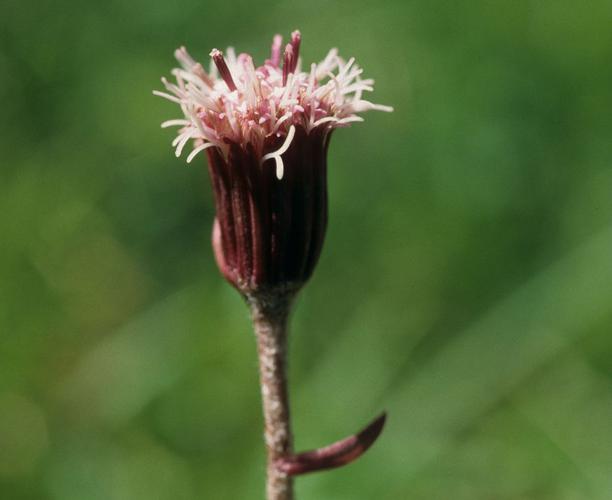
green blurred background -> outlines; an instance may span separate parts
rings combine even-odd
[[[564,500],[612,499],[612,4],[607,0],[330,2],[323,0],[271,2],[190,0],[164,1],[2,0],[0,11],[0,494],[1,500],[184,500],[262,499],[264,466],[255,348],[246,309],[237,294],[217,275],[209,243],[213,209],[203,157],[188,167],[173,156],[171,131],[158,128],[161,121],[179,115],[176,106],[150,94],[174,64],[173,49],[184,43],[197,58],[230,44],[264,59],[273,33],[302,29],[305,61],[320,60],[332,45],[356,59],[377,82],[373,101],[395,106],[394,114],[370,113],[364,123],[336,133],[330,151],[330,224],[324,253],[313,279],[300,297],[292,322],[291,367],[292,406],[298,449],[320,446],[356,430],[384,407],[391,416],[382,438],[364,458],[345,469],[298,479],[299,499]]]

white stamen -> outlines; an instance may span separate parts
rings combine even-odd
[[[182,119],[172,119],[174,120],[169,120],[162,122],[161,127],[161,128],[165,128],[173,126],[182,126],[189,125],[190,121]]]
[[[276,163],[276,175],[279,180],[281,180],[284,174],[284,166],[281,155],[287,151],[291,143],[295,133],[295,127],[293,124],[289,129],[287,136],[281,147],[277,150],[275,152],[269,153],[263,156],[260,162],[262,165],[266,160],[274,158]]]
[[[393,108],[389,106],[380,105],[374,104],[368,101],[364,100],[360,100],[351,104],[351,106],[355,112],[361,112],[371,110],[375,110],[387,112],[392,112]]]
[[[159,91],[153,91],[153,94],[157,96],[162,97],[176,103],[181,104],[182,100],[178,98],[175,96]]]
[[[180,157],[180,156],[185,145],[188,141],[189,139],[194,138],[194,131],[192,130],[188,130],[188,131],[184,133],[180,136],[180,139],[177,144],[175,153],[176,157]]]
[[[195,157],[198,153],[210,147],[212,147],[216,145],[212,143],[205,143],[195,148],[188,156],[186,160],[187,163],[191,163],[191,162]]]
[[[339,120],[335,117],[324,117],[326,118],[322,118],[312,123],[312,126],[313,128],[318,126],[324,123],[331,122],[336,122]]]
[[[282,123],[292,117],[292,113],[290,112],[288,112],[279,119],[276,123],[272,131],[272,133],[276,133]]]
[[[358,116],[351,116],[346,118],[340,119],[336,122],[339,124],[346,124],[356,122],[363,122],[364,120],[362,117]]]

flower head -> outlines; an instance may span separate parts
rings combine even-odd
[[[302,72],[299,54],[301,39],[300,32],[295,30],[281,55],[282,38],[279,34],[274,37],[270,57],[260,67],[255,67],[252,57],[244,53],[237,55],[232,47],[228,48],[226,57],[217,49],[212,49],[209,73],[191,57],[184,47],[176,50],[175,55],[181,66],[172,71],[177,83],[171,83],[163,77],[162,81],[169,92],[153,92],[180,105],[185,118],[165,121],[161,127],[180,126],[180,131],[173,143],[176,148],[176,155],[180,156],[187,142],[195,140],[195,147],[186,159],[189,163],[201,150],[216,146],[227,156],[231,144],[251,145],[262,161],[274,159],[277,170],[277,177],[282,178],[284,171],[282,156],[293,140],[295,127],[302,127],[308,133],[317,128],[333,129],[364,120],[357,114],[369,110],[392,111],[391,107],[374,104],[364,99],[362,94],[373,90],[373,79],[361,79],[362,71],[352,58],[346,61],[339,57],[336,49],[331,49],[323,61]],[[271,137],[286,137],[281,147],[274,151],[265,151],[266,139]]]
[[[188,142],[193,141],[194,147],[187,157],[189,163],[200,152],[206,150],[217,210],[213,233],[213,244],[218,263],[225,277],[246,295],[262,289],[297,288],[308,279],[318,258],[323,241],[327,218],[326,153],[331,130],[362,120],[358,113],[369,110],[393,111],[391,107],[374,104],[363,98],[363,94],[373,90],[373,80],[361,78],[362,71],[352,58],[346,61],[339,57],[336,49],[331,49],[324,59],[303,72],[299,55],[302,35],[295,30],[283,50],[281,35],[274,36],[270,58],[256,68],[251,56],[228,48],[225,55],[217,49],[212,49],[209,72],[182,47],[174,53],[182,68],[172,70],[176,83],[161,79],[168,92],[153,92],[180,105],[184,117],[163,122],[162,127],[179,126],[179,132],[173,143],[178,158]]]

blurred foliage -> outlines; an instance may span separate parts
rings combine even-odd
[[[161,121],[178,115],[174,106],[150,94],[173,64],[172,50],[183,43],[202,60],[212,47],[234,45],[263,59],[273,33],[302,29],[305,60],[319,60],[333,44],[378,80],[374,101],[396,106],[393,115],[370,113],[365,122],[335,134],[330,152],[331,221],[322,260],[294,315],[291,352],[292,403],[298,448],[316,447],[353,431],[384,406],[391,418],[382,439],[363,459],[345,469],[298,479],[299,499],[603,500],[612,498],[612,9],[609,1],[351,1],[146,1],[3,0],[0,6],[0,442],[0,498],[10,500],[173,500],[262,498],[263,454],[255,353],[245,306],[217,274],[208,244],[213,210],[204,161],[189,167],[172,155],[171,132],[158,128]]]

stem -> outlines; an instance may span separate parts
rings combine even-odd
[[[292,447],[288,393],[287,370],[287,323],[291,300],[288,295],[249,298],[258,349],[261,388],[265,429],[265,441],[267,452],[267,500],[293,500],[293,479],[276,468],[275,461],[291,453]]]

